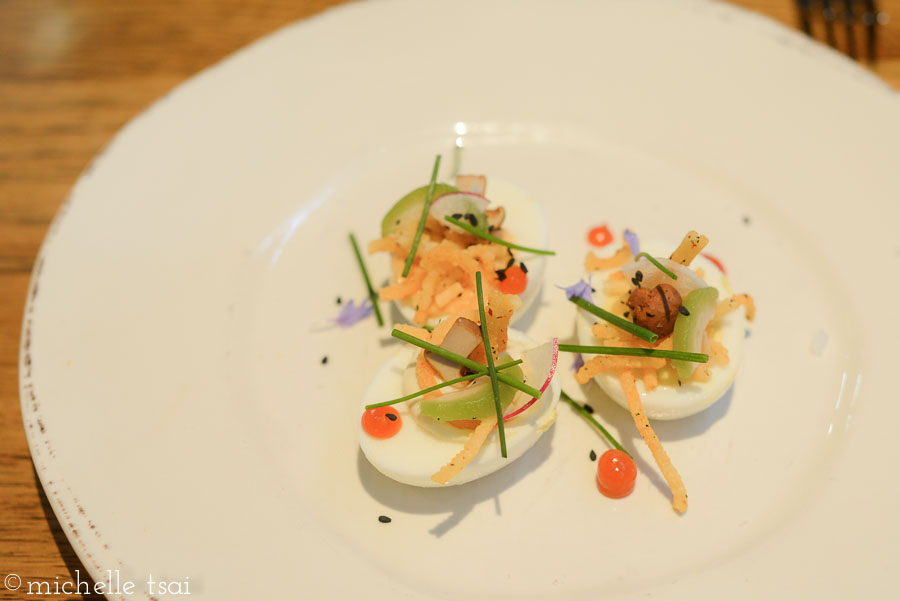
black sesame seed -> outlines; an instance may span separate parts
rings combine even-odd
[[[473,214],[468,212],[465,216],[465,217],[473,227],[477,227],[478,225],[478,221],[477,217]]]
[[[655,314],[652,314],[648,312],[644,314],[647,316],[645,317],[654,318],[655,316]]]
[[[630,313],[631,312],[627,311],[622,315],[626,318],[629,317]]]
[[[592,406],[588,404],[584,404],[584,408],[587,413],[592,414],[594,413],[594,410]]]
[[[591,461],[596,461],[597,457],[597,455],[595,451],[593,450],[592,449],[589,456]]]
[[[339,295],[336,299],[336,303],[337,305],[341,305],[342,303],[342,299]]]
[[[523,262],[520,262],[520,267],[523,271],[523,272],[527,274],[528,272],[528,270],[526,266]]]
[[[679,313],[685,316],[690,316],[690,312],[683,305],[678,308]]]
[[[392,521],[390,517],[384,515],[380,515],[377,520],[381,523],[391,523],[391,521]]]
[[[399,417],[395,414],[391,413],[387,413],[386,412],[385,417],[391,421],[396,421],[398,418]]]
[[[506,270],[504,269],[502,270],[497,270],[496,273],[500,282],[504,281],[506,278]]]
[[[512,257],[510,257],[506,266],[506,270],[507,269],[515,264],[515,259]]]
[[[591,291],[594,292],[596,292],[596,289],[593,287],[591,287]]]
[[[451,217],[457,220],[459,220],[464,216],[460,213],[455,213],[451,215]]]
[[[643,275],[641,271],[639,270],[638,270],[635,275],[635,277],[640,283],[643,279]]]
[[[321,360],[321,364],[326,365],[328,361],[328,357],[327,356],[323,356]]]

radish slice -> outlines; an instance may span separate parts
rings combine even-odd
[[[433,201],[429,214],[442,224],[458,232],[465,233],[463,229],[446,221],[445,216],[452,216],[477,228],[486,231],[488,230],[487,218],[485,213],[490,203],[485,197],[477,194],[464,192],[454,192],[440,196]]]
[[[552,341],[531,349],[522,352],[523,365],[528,379],[532,381],[540,381],[540,376],[546,373],[543,383],[539,390],[542,394],[546,391],[556,372],[558,363],[559,349],[558,339],[554,337]],[[503,417],[505,422],[522,413],[532,406],[538,399],[533,398],[519,408]]]

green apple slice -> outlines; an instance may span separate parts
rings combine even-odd
[[[690,292],[683,300],[682,304],[689,312],[688,316],[678,313],[673,332],[673,350],[697,353],[701,352],[703,337],[706,327],[715,315],[718,295],[717,289],[713,287],[705,287]],[[681,379],[689,378],[697,366],[695,362],[673,360],[672,364]]]
[[[423,399],[419,404],[422,415],[442,421],[482,419],[496,415],[496,411],[490,378],[484,377],[477,379],[469,386],[462,390],[450,393],[434,399]],[[512,402],[517,392],[514,388],[501,382],[499,386],[501,407],[504,411]],[[519,366],[514,366],[502,372],[519,381],[524,381],[524,375]]]
[[[418,219],[421,215],[427,195],[429,186],[425,185],[412,191],[396,202],[382,220],[382,237],[387,236],[393,232],[400,223],[408,219]],[[449,193],[458,191],[454,186],[437,183],[435,187],[432,200]]]

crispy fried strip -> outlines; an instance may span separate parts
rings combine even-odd
[[[472,433],[461,451],[447,464],[441,468],[438,472],[431,476],[431,479],[441,485],[446,485],[452,478],[460,473],[467,464],[473,460],[483,445],[491,431],[497,424],[497,419],[495,415],[482,420]]]
[[[670,257],[671,260],[682,265],[689,265],[708,243],[708,238],[691,229],[685,236],[678,248],[674,251]]]
[[[453,300],[462,296],[463,290],[462,286],[457,280],[435,295],[434,300],[435,305],[442,308],[444,307]]]
[[[426,341],[430,341],[431,332],[423,328],[413,326],[405,323],[401,324],[394,324],[393,328],[415,337]]]
[[[426,271],[414,265],[408,277],[403,281],[399,283],[381,288],[379,292],[379,299],[383,302],[388,302],[405,298],[413,294],[420,289],[422,283],[425,278]]]
[[[690,380],[698,382],[707,382],[712,378],[712,373],[708,366],[701,365],[696,368],[692,374]]]
[[[636,426],[645,442],[651,451],[655,461],[671,490],[673,495],[673,507],[677,512],[682,513],[687,510],[687,492],[682,480],[650,424],[643,409],[640,396],[637,390],[633,374],[627,370],[620,372],[620,380],[628,402],[628,406]]]
[[[640,369],[649,368],[658,369],[665,366],[667,360],[659,357],[644,357],[599,355],[588,360],[576,373],[574,378],[581,384],[585,384],[598,374],[615,369]]]
[[[606,258],[599,258],[593,251],[589,251],[585,259],[585,269],[589,272],[614,268],[624,266],[632,257],[630,249],[627,245],[617,251],[613,256]]]
[[[654,368],[643,368],[642,377],[645,386],[645,390],[649,392],[656,388],[658,385],[658,379],[657,370]]]
[[[728,351],[723,344],[715,340],[711,340],[710,343],[711,358],[716,365],[724,366],[729,364],[730,358]]]
[[[742,304],[745,308],[747,319],[752,322],[755,317],[755,304],[752,297],[748,294],[736,294],[719,302],[716,309],[716,314],[712,321],[715,321]]]
[[[392,236],[388,236],[386,237],[374,240],[368,245],[368,254],[374,254],[380,252],[393,252],[402,248],[396,237]]]

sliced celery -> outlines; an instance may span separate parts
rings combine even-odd
[[[673,350],[697,353],[701,352],[703,337],[706,327],[715,315],[718,295],[717,289],[713,287],[707,287],[692,291],[684,298],[682,304],[689,312],[688,316],[679,313],[676,319],[673,334]],[[688,379],[697,367],[697,363],[686,361],[672,360],[672,364],[681,379]]]

